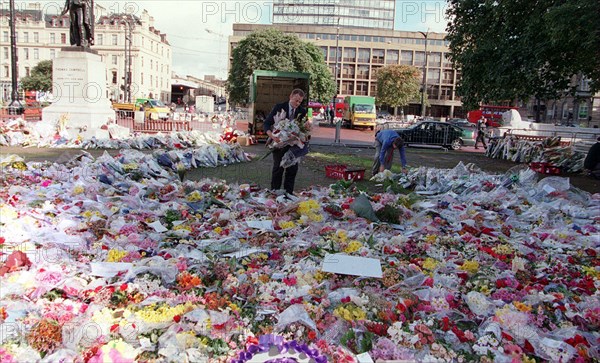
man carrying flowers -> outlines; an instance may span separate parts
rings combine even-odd
[[[295,180],[298,169],[298,164],[286,165],[287,167],[282,166],[282,161],[287,152],[307,148],[305,144],[307,140],[310,123],[304,123],[307,113],[306,109],[301,104],[305,96],[304,90],[298,89],[294,89],[291,93],[288,101],[282,103],[276,104],[265,120],[264,125],[264,129],[269,138],[267,145],[272,148],[273,162],[271,185],[271,190],[280,190],[283,180],[283,187],[288,194],[293,194]]]

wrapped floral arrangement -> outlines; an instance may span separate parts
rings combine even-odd
[[[566,178],[552,177],[537,181],[535,173],[491,175],[461,164],[452,169],[414,168],[398,181],[412,192],[405,194],[392,192],[369,194],[343,185],[305,189],[295,201],[284,200],[250,185],[236,185],[217,180],[180,181],[172,167],[158,163],[153,155],[141,155],[125,150],[118,157],[78,158],[67,164],[24,163],[13,157],[0,161],[3,171],[0,177],[0,362],[313,362],[415,361],[420,362],[595,362],[599,360],[600,296],[599,223],[600,197],[571,188]],[[377,263],[381,271],[377,278],[360,272],[357,264],[349,266],[350,273],[331,272],[332,255]]]
[[[282,148],[290,146],[290,148],[283,157],[280,165],[285,168],[296,164],[309,152],[310,128],[308,120],[306,117],[290,120],[286,118],[284,109],[274,117],[274,125],[272,131],[273,136],[279,139],[278,143],[270,139],[267,146],[271,149]]]

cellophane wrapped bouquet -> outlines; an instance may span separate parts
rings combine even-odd
[[[267,145],[271,149],[283,148],[287,146],[291,146],[282,159],[280,166],[286,168],[298,163],[309,151],[308,142],[310,138],[310,128],[306,126],[306,117],[290,120],[286,118],[285,110],[283,110],[274,116],[274,126],[272,131],[273,135],[279,139],[279,142],[275,142],[272,138]]]

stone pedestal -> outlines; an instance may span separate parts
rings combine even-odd
[[[101,138],[109,138],[107,128],[101,129],[102,126],[115,119],[115,113],[106,94],[106,68],[97,52],[85,47],[63,47],[58,56],[53,62],[53,98],[54,102],[43,110],[42,119],[46,122],[57,122],[62,116],[66,114],[66,129],[70,136],[74,137],[80,135],[87,139],[92,137]]]

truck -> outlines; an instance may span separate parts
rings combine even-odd
[[[141,111],[143,111],[143,115],[145,120],[169,120],[171,117],[171,109],[161,101],[156,99],[143,98],[139,98],[133,103],[113,103],[112,108],[119,113],[120,117],[129,117],[133,118],[138,122],[143,122],[144,120],[138,120],[137,114]]]
[[[213,97],[212,96],[204,95],[200,95],[195,97],[195,108],[196,112],[209,113],[213,113],[214,111],[214,104],[215,102]]]
[[[298,88],[303,90],[305,94],[302,107],[307,108],[309,97],[309,74],[300,72],[266,71],[268,70],[255,70],[249,80],[250,87],[249,94],[248,121],[248,134],[254,137],[257,142],[266,141],[268,137],[264,131],[264,121],[276,104],[289,100],[289,96],[293,89]]]
[[[346,96],[344,100],[344,106],[343,121],[348,128],[363,127],[368,127],[372,130],[376,127],[376,117],[375,98],[368,96]]]

